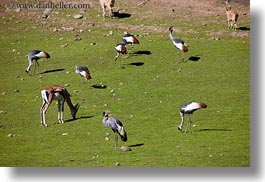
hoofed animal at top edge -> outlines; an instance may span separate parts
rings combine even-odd
[[[102,8],[103,13],[102,14],[103,17],[107,16],[106,15],[106,11],[105,13],[107,7],[109,10],[109,17],[112,17],[113,13],[113,8],[112,10],[113,6],[114,8],[115,0],[99,0],[100,4]]]
[[[25,73],[29,73],[31,67],[33,63],[34,60],[35,62],[34,68],[34,72],[35,74],[36,65],[37,63],[37,68],[39,72],[39,65],[38,60],[42,58],[48,58],[46,59],[50,58],[50,55],[46,52],[38,50],[33,50],[29,52],[28,55],[29,66],[27,67],[25,71],[27,72]]]
[[[102,121],[103,124],[107,127],[111,128],[113,131],[115,135],[115,148],[117,147],[118,139],[117,133],[118,135],[119,133],[119,137],[120,136],[122,141],[126,142],[127,140],[127,134],[124,127],[122,123],[118,118],[114,117],[110,117],[109,114],[110,114],[109,111],[104,111],[103,113],[103,117],[104,117]]]
[[[239,13],[233,10],[232,11],[231,5],[228,9],[228,7],[226,7],[226,11],[227,19],[228,29],[232,28],[233,29],[236,31],[237,29],[237,23],[239,15]]]
[[[191,126],[192,120],[191,122],[190,114],[194,114],[192,113],[199,109],[203,108],[207,108],[207,105],[205,103],[192,101],[193,102],[188,102],[180,106],[179,111],[181,118],[181,123],[178,127],[178,130],[182,131],[183,126],[184,122],[184,116],[187,115],[188,115],[189,121],[187,125],[187,128],[189,125],[190,129],[190,133],[191,131]],[[186,130],[185,131],[186,133]]]

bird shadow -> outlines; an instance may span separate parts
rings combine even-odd
[[[127,147],[137,147],[145,145],[143,144],[145,143],[141,143],[137,144],[130,145]]]
[[[143,51],[137,51],[130,54],[137,55],[148,55],[152,54],[151,51],[145,50]]]
[[[47,70],[43,72],[39,73],[42,74],[51,73],[55,72],[64,71],[66,69],[60,68],[59,69]]]
[[[195,62],[200,60],[200,57],[198,56],[190,56],[188,59],[188,60],[193,61]]]
[[[241,27],[237,28],[237,29],[245,31],[249,31],[251,29],[248,27]]]
[[[144,64],[144,62],[132,62],[134,63],[130,63],[129,65],[136,66],[143,66]]]
[[[113,12],[113,17],[120,18],[120,19],[124,18],[128,18],[131,17],[131,14],[127,13],[120,13],[119,11],[117,12]]]
[[[213,129],[209,128],[203,128],[205,129],[200,129],[197,131],[202,132],[203,132],[207,131],[205,132],[210,131],[221,131],[228,132],[233,131],[231,129],[227,129],[217,128],[211,128]]]
[[[99,84],[95,84],[91,86],[92,88],[101,89],[106,89],[107,87],[107,85]]]

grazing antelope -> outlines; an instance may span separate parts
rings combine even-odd
[[[237,21],[239,16],[238,12],[231,10],[231,5],[228,9],[228,7],[226,7],[226,12],[228,25],[228,29],[232,28],[233,29],[236,31],[237,27]]]
[[[102,16],[105,17],[106,15],[105,11],[107,7],[109,10],[109,17],[112,17],[113,13],[112,7],[113,9],[115,1],[116,0],[99,0],[100,3],[102,8],[103,12]]]
[[[46,59],[50,58],[50,55],[46,52],[38,50],[33,50],[29,52],[28,55],[29,66],[27,67],[25,71],[27,72],[25,73],[29,73],[30,69],[31,65],[32,67],[33,61],[35,61],[34,68],[34,72],[35,74],[36,65],[37,63],[37,68],[39,72],[39,65],[38,60],[41,58],[48,58]]]
[[[53,85],[44,89],[41,91],[41,95],[43,100],[43,103],[40,109],[41,123],[43,125],[47,127],[48,126],[46,122],[45,115],[46,112],[48,108],[52,102],[52,100],[57,100],[58,102],[58,122],[60,123],[64,123],[63,115],[64,109],[64,102],[66,101],[70,109],[73,120],[77,119],[76,118],[76,114],[80,105],[79,104],[73,105],[70,98],[70,95],[67,90],[63,87],[57,85]]]
[[[184,122],[184,115],[188,114],[189,121],[187,125],[187,128],[189,125],[190,131],[191,132],[192,132],[191,130],[191,126],[192,120],[191,122],[190,114],[193,114],[193,112],[201,108],[207,108],[207,105],[205,103],[199,102],[190,102],[186,103],[182,105],[181,105],[179,110],[180,114],[182,120],[180,125],[178,126],[178,130],[182,131],[182,129]],[[187,129],[186,127],[185,134],[187,130]]]

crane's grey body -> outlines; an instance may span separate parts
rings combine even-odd
[[[189,126],[190,130],[190,132],[192,132],[191,128],[191,124],[192,122],[190,116],[190,114],[193,114],[193,112],[201,108],[207,108],[207,105],[203,103],[199,102],[195,102],[191,101],[193,102],[188,102],[180,106],[179,111],[181,118],[181,123],[178,127],[178,130],[182,131],[183,123],[184,125],[184,116],[187,115],[188,115],[188,120],[189,118],[188,122],[187,127]],[[185,134],[187,130],[187,129],[186,127]]]
[[[25,73],[29,73],[29,71],[33,63],[34,60],[35,62],[34,68],[34,72],[35,74],[36,65],[37,63],[37,69],[39,69],[39,65],[38,60],[41,58],[48,58],[46,59],[50,58],[50,55],[48,53],[38,50],[33,50],[28,53],[28,57],[29,65],[25,71],[27,72]]]
[[[109,117],[107,112],[103,112],[104,119],[103,117],[102,123],[107,127],[112,129],[115,135],[115,148],[117,147],[118,137],[117,133],[118,134],[120,135],[122,141],[126,142],[127,140],[127,134],[122,123],[118,118],[114,117]]]
[[[188,46],[184,41],[178,38],[173,37],[172,33],[173,31],[173,27],[170,27],[169,29],[170,35],[169,35],[172,42],[174,46],[178,49],[183,51],[184,52],[188,52],[188,48],[187,48]],[[181,58],[184,59],[186,58]]]

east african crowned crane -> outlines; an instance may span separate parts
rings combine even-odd
[[[188,45],[182,40],[178,38],[173,37],[172,33],[173,31],[173,27],[171,27],[169,28],[170,34],[170,38],[173,44],[177,49],[181,50],[185,53],[186,52],[188,52]]]
[[[103,114],[104,117],[102,121],[105,126],[111,128],[113,131],[115,135],[115,149],[117,148],[118,138],[118,133],[120,136],[122,141],[125,142],[127,141],[127,134],[123,125],[120,120],[114,117],[110,117],[109,115],[111,113],[108,111],[104,111]]]
[[[30,69],[31,65],[32,67],[33,61],[35,61],[34,68],[34,72],[35,74],[36,65],[37,63],[37,68],[39,72],[39,65],[38,60],[41,58],[48,58],[46,59],[50,58],[50,55],[46,52],[38,50],[33,50],[29,52],[28,55],[29,66],[27,67],[25,71],[27,72],[25,73],[29,73]]]
[[[191,122],[190,114],[193,114],[193,112],[201,108],[207,108],[207,105],[204,103],[200,102],[196,102],[192,101],[193,102],[184,103],[186,104],[181,105],[179,110],[181,118],[181,120],[182,120],[180,125],[178,126],[178,130],[182,131],[182,129],[184,122],[184,115],[188,115],[189,121],[186,128],[185,133],[186,133],[188,125],[190,128],[190,132],[192,132],[191,130],[191,126],[192,120]]]
[[[116,44],[115,48],[117,52],[117,54],[115,58],[115,61],[119,58],[120,54],[127,54],[127,49],[125,44],[123,43],[119,43],[117,44]],[[123,65],[123,57],[121,58],[122,60],[121,59],[122,64],[122,68],[124,68]]]
[[[123,43],[127,45],[128,44],[133,44],[131,45],[138,44],[139,44],[139,42],[137,38],[133,35],[128,33],[129,32],[124,32],[124,34],[122,38]]]
[[[92,78],[90,74],[89,69],[85,66],[78,67],[76,64],[75,69],[76,73],[80,75],[82,77],[84,77],[85,81],[83,79],[83,83],[88,80],[92,79]]]

